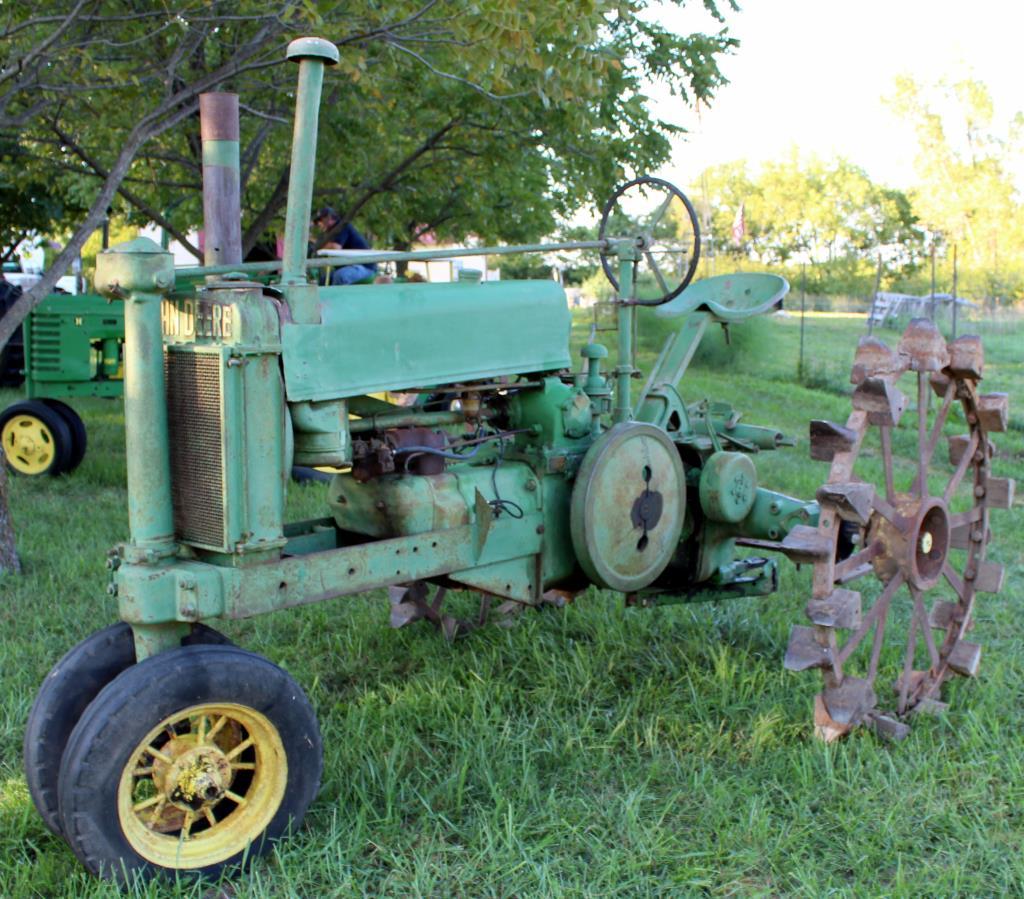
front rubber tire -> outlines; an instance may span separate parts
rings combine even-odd
[[[0,415],[0,433],[9,470],[18,475],[29,477],[37,477],[60,474],[66,470],[70,462],[73,442],[70,428],[62,415],[41,401],[31,400],[16,403],[6,408]],[[24,442],[20,436],[27,432],[31,438]]]
[[[64,472],[68,473],[76,469],[83,460],[87,449],[87,434],[84,422],[81,417],[74,408],[60,400],[49,398],[44,398],[40,401],[61,415],[70,430],[71,444],[68,462]]]
[[[73,729],[84,711],[101,690],[123,671],[136,663],[134,640],[130,625],[120,622],[91,634],[65,654],[48,673],[37,694],[28,718],[23,746],[24,767],[29,793],[47,828],[57,835],[63,835],[58,802],[58,782],[61,759]],[[200,624],[182,641],[183,645],[231,645],[230,641],[216,630]]]
[[[284,671],[261,656],[231,646],[192,646],[163,652],[125,670],[102,690],[82,715],[71,736],[61,764],[59,795],[63,830],[75,854],[92,873],[121,882],[140,876],[147,879],[159,873],[216,876],[224,869],[247,864],[290,829],[298,826],[319,788],[322,766],[322,745],[315,714],[300,686]],[[202,734],[216,731],[216,716],[231,717],[228,727],[239,725],[236,739],[257,735],[257,739],[230,763],[252,770],[232,773],[227,785],[243,792],[244,802],[236,804],[222,793],[209,808],[216,822],[190,839],[180,840],[184,830],[172,817],[186,781],[170,777],[170,766],[161,776],[153,773],[162,754],[178,765],[189,754],[175,755],[176,750],[204,744]],[[156,828],[138,823],[147,817],[138,805],[153,809],[163,789],[172,797],[158,806],[164,810]],[[207,761],[186,767],[191,776]],[[199,793],[184,794],[189,800],[203,802]],[[264,817],[248,815],[251,808],[261,809]]]

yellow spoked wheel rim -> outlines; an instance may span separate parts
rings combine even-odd
[[[40,419],[28,414],[17,414],[7,421],[0,432],[0,438],[8,464],[19,473],[29,475],[44,474],[53,464],[57,450],[56,441],[52,432]]]
[[[244,706],[220,703],[195,705],[163,720],[147,734],[130,756],[120,779],[117,797],[120,828],[134,851],[150,862],[170,869],[193,869],[218,864],[243,851],[265,831],[283,801],[287,783],[287,759],[277,728],[263,714]]]

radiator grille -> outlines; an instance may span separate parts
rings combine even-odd
[[[31,364],[35,372],[59,373],[61,369],[61,327],[59,315],[36,312],[30,320],[31,334],[30,340]]]
[[[223,443],[220,382],[221,360],[219,355],[182,352],[166,352],[165,359],[174,520],[176,535],[180,540],[218,548],[226,548],[223,478]]]

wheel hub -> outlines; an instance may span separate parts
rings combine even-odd
[[[42,423],[28,416],[21,415],[12,419],[4,426],[2,438],[5,452],[12,463],[30,473],[45,467],[51,457],[53,444],[52,439]]]
[[[233,773],[230,760],[219,746],[213,743],[199,742],[195,733],[176,737],[163,748],[162,753],[171,761],[154,759],[153,770],[153,782],[168,804],[183,812],[195,813],[215,805],[222,799],[232,783]]]
[[[638,251],[642,253],[648,250],[654,245],[654,241],[651,232],[643,232],[638,234],[634,240],[634,245]]]
[[[898,573],[902,573],[913,587],[920,590],[931,589],[941,577],[950,546],[950,526],[948,509],[942,499],[931,497],[921,498],[908,494],[898,494],[895,506],[901,520],[897,525],[877,513],[868,536],[869,541],[878,540],[882,549],[873,561],[875,572],[883,582],[887,582]]]
[[[30,456],[34,455],[37,451],[36,444],[28,430],[15,431],[15,447],[17,452]]]
[[[915,523],[915,541],[913,554],[910,560],[908,578],[912,584],[920,589],[927,589],[935,585],[940,579],[949,549],[951,531],[948,510],[940,499],[930,498],[923,502]]]
[[[211,806],[219,802],[230,785],[232,771],[230,763],[222,752],[212,747],[199,747],[182,754],[169,769],[164,779],[164,792],[170,802],[183,810],[197,811],[206,806]]]

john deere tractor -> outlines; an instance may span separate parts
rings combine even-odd
[[[980,648],[967,639],[977,599],[1001,585],[1002,569],[986,559],[990,511],[1012,501],[1012,483],[992,476],[990,433],[1006,428],[1006,396],[978,392],[984,358],[976,337],[947,343],[929,322],[913,322],[895,350],[869,338],[855,352],[851,414],[844,422],[811,422],[810,456],[831,463],[826,482],[812,499],[789,497],[761,485],[754,458],[789,442],[774,428],[746,424],[726,402],[685,402],[684,373],[704,331],[718,322],[732,326],[778,307],[787,285],[775,276],[730,276],[691,283],[698,256],[697,222],[688,200],[667,182],[643,177],[623,186],[605,206],[599,238],[591,242],[474,250],[487,253],[587,249],[599,253],[616,293],[617,345],[586,343],[578,360],[570,355],[570,317],[563,289],[548,281],[319,287],[307,274],[324,260],[306,258],[320,92],[325,69],[339,58],[332,43],[305,37],[288,46],[299,76],[283,261],[245,265],[229,250],[237,235],[238,131],[218,120],[203,125],[209,244],[215,252],[196,273],[207,280],[195,298],[170,297],[177,276],[170,255],[143,238],[100,254],[97,286],[125,315],[124,376],[130,536],[107,559],[120,620],[73,647],[44,681],[31,712],[25,744],[26,775],[36,808],[91,872],[117,879],[160,872],[213,874],[257,857],[302,820],[321,783],[322,745],[315,713],[298,682],[270,661],[228,642],[210,624],[388,587],[392,625],[430,621],[453,639],[482,622],[492,607],[528,607],[578,596],[593,587],[618,593],[636,607],[767,594],[776,589],[778,554],[813,568],[805,623],[795,627],[783,660],[789,669],[821,672],[814,724],[829,739],[862,725],[899,737],[911,710],[939,702],[944,680],[977,671]],[[339,467],[326,490],[324,516],[285,522],[285,494],[292,464]],[[634,355],[637,308],[651,304],[679,325],[641,387]],[[885,628],[905,631],[895,695],[878,677]],[[480,594],[480,614],[468,622],[448,613],[443,600],[452,589]],[[333,261],[435,259],[446,251],[398,253],[335,254]],[[389,391],[430,396],[432,403],[407,406],[374,398]],[[896,436],[918,447],[910,465],[895,463]],[[955,408],[964,431],[945,444]],[[669,208],[677,227],[662,228]],[[253,278],[274,271],[270,285]]]

